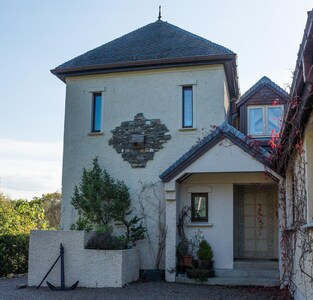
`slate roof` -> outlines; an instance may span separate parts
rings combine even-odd
[[[180,28],[167,22],[159,20],[127,34],[64,63],[50,71],[64,82],[68,76],[80,76],[85,75],[144,70],[148,70],[181,66],[189,66],[215,64],[224,64],[230,95],[231,98],[237,99],[239,95],[238,77],[237,73],[236,54],[226,48]]]
[[[239,106],[243,104],[249,97],[260,89],[264,86],[267,86],[273,89],[284,98],[286,98],[288,97],[288,93],[278,85],[268,78],[269,77],[264,76],[256,83],[241,96],[239,101],[238,102],[237,106]]]
[[[242,133],[230,125],[226,121],[220,126],[215,128],[212,132],[202,139],[199,143],[195,145],[175,162],[169,167],[159,176],[163,182],[168,182],[192,163],[209,150],[215,145],[225,138],[229,139],[233,143],[255,158],[256,160],[269,167],[271,166],[270,153],[263,148],[257,145],[257,141],[252,138],[246,136]]]
[[[105,44],[60,65],[55,69],[72,68],[87,66],[118,63],[123,62],[138,61],[167,58],[177,58],[199,56],[204,56],[220,54],[234,54],[231,50],[182,29],[167,22],[159,20],[149,24],[127,34],[110,42]]]

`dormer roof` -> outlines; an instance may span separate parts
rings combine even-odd
[[[237,104],[237,107],[239,107],[243,104],[256,93],[265,86],[268,87],[281,97],[287,100],[288,96],[288,93],[278,85],[272,81],[272,80],[265,76],[264,76],[256,83],[241,96],[240,99]]]

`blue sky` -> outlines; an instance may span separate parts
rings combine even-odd
[[[308,11],[313,7],[311,0],[265,0],[261,1],[241,0],[196,0],[192,1],[176,0],[167,1],[163,0],[102,1],[98,0],[56,0],[52,1],[36,0],[0,0],[0,80],[1,94],[0,103],[0,190],[14,198],[28,198],[61,189],[62,148],[65,93],[65,84],[50,73],[51,69],[72,58],[133,30],[155,21],[158,15],[158,6],[162,4],[162,19],[226,47],[238,54],[239,79],[242,93],[263,76],[267,76],[282,87],[291,82],[291,73],[295,66],[296,56],[302,37]]]

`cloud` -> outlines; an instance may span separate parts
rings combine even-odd
[[[0,139],[0,190],[14,199],[18,198],[31,199],[35,196],[40,196],[45,193],[54,192],[61,189],[62,157],[62,143],[45,143],[27,142],[4,139]]]

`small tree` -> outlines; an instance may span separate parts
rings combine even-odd
[[[130,204],[130,198],[128,188],[123,181],[115,180],[104,169],[103,171],[99,165],[97,157],[93,161],[93,168],[88,170],[84,167],[80,185],[75,187],[74,194],[72,198],[72,204],[78,212],[79,217],[76,223],[72,225],[72,229],[83,230],[88,230],[95,229],[101,232],[111,232],[113,223],[123,224],[125,231],[125,235],[124,236],[128,243],[134,244],[136,240],[143,239],[145,230],[143,227],[141,222],[138,226],[138,222],[142,219],[135,216],[128,221],[128,216],[133,212],[129,210]]]

